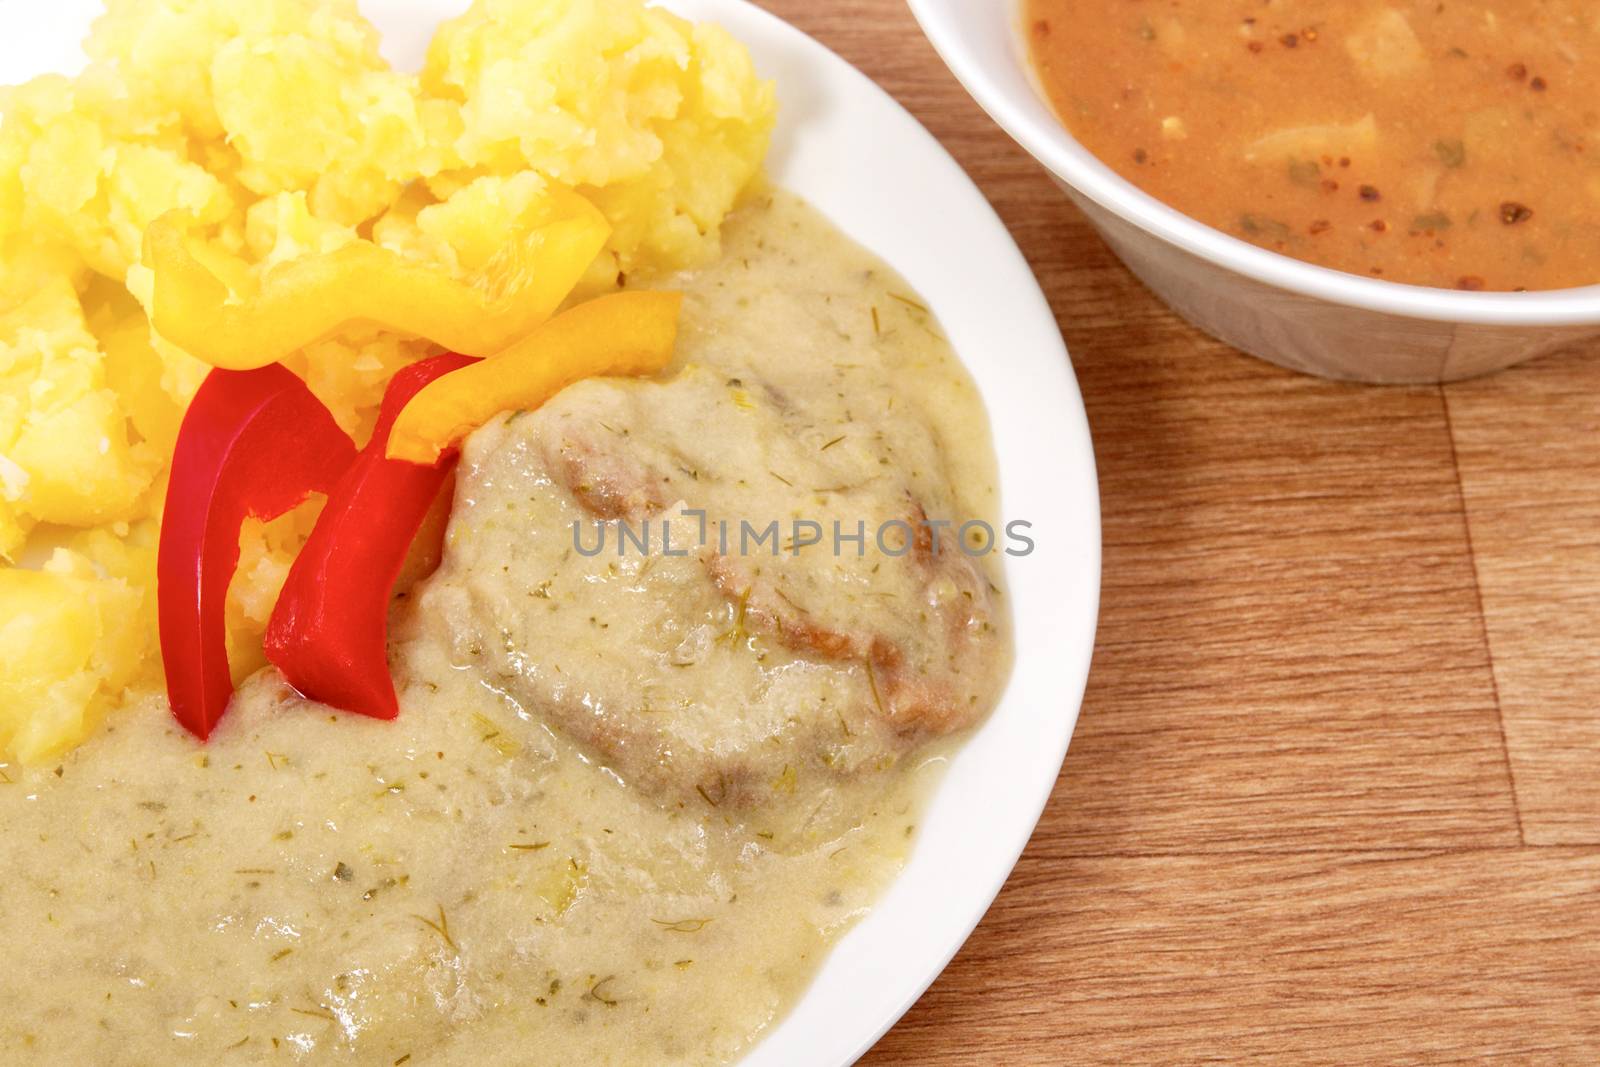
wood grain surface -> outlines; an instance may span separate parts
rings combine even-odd
[[[766,7],[830,45],[896,96],[945,143],[991,198],[1039,275],[1071,350],[1095,435],[1105,519],[1105,582],[1099,643],[1083,716],[1055,794],[1029,849],[987,918],[938,983],[864,1061],[870,1064],[1474,1063],[1496,1055],[1516,1064],[1600,1064],[1600,350],[1570,352],[1492,378],[1444,388],[1374,389],[1301,378],[1234,352],[1177,320],[1126,272],[1031,159],[991,124],[940,63],[899,0],[762,0]]]

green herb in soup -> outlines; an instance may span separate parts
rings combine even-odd
[[[1275,251],[1347,272],[1409,283],[1463,289],[1550,289],[1600,283],[1600,6],[1579,0],[1396,0],[1229,0],[1102,3],[1095,0],[1028,0],[1028,27],[1035,65],[1064,123],[1091,151],[1142,189],[1205,223]]]

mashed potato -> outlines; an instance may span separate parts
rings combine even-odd
[[[167,467],[183,410],[208,368],[148,327],[152,275],[141,259],[145,227],[168,211],[183,211],[206,264],[242,296],[272,264],[367,239],[465,275],[486,263],[512,223],[561,185],[592,199],[615,228],[584,289],[593,294],[633,269],[687,266],[716,256],[720,224],[764,157],[775,108],[772,86],[757,79],[746,50],[717,27],[690,24],[635,0],[486,0],[440,28],[420,76],[389,69],[353,0],[109,0],[86,45],[92,63],[75,79],[52,76],[0,92],[0,759],[42,760],[79,740],[130,686],[160,685],[153,568]],[[287,359],[359,440],[368,432],[387,378],[431,349],[423,342],[356,325]],[[249,524],[228,613],[237,671],[260,664],[259,639],[284,576],[317,513],[315,503],[270,524]]]

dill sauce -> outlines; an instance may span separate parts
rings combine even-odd
[[[1600,10],[1584,0],[1178,0],[1109,4],[1093,0],[1027,0],[1027,31],[1035,67],[1064,124],[1092,153],[1143,190],[1199,221],[1272,250],[1350,273],[1421,285],[1474,290],[1554,289],[1600,283]]]
[[[393,724],[335,714],[299,699],[269,670],[247,681],[211,742],[202,748],[177,728],[160,696],[134,700],[57,768],[7,768],[0,801],[0,936],[10,964],[0,971],[0,1054],[10,1064],[294,1063],[369,1064],[714,1064],[738,1058],[800,995],[832,943],[860,917],[902,866],[915,835],[919,809],[954,741],[927,746],[878,774],[801,781],[789,802],[739,810],[662,802],[635,787],[458,661],[441,621],[424,618],[425,592],[398,610],[394,660],[403,711]],[[778,194],[734,218],[723,264],[685,284],[718,289],[713,314],[750,314],[744,294],[766,285],[861,295],[860,270],[871,259],[794,199]],[[964,497],[993,505],[993,461],[979,399],[935,332],[905,328],[898,339],[944,370],[907,385],[954,448]],[[820,300],[808,314],[771,323],[773,331],[834,330]],[[576,618],[567,640],[599,646],[604,639]],[[863,301],[861,335],[875,333]]]

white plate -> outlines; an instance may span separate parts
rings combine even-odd
[[[1053,787],[1076,720],[1090,662],[1098,604],[1100,559],[1099,506],[1092,447],[1082,403],[1052,311],[1001,221],[957,164],[913,118],[864,76],[815,41],[742,0],[675,0],[667,5],[692,19],[718,21],[749,46],[763,75],[777,79],[782,113],[768,169],[777,181],[802,195],[900,271],[931,305],[979,386],[994,425],[1004,519],[1031,521],[1036,552],[1006,562],[1018,646],[1016,668],[999,708],[958,753],[925,815],[909,865],[871,914],[838,944],[802,1001],[745,1060],[746,1067],[827,1067],[854,1062],[912,1005],[959,948],[995,897],[1028,840]],[[42,71],[74,69],[83,62],[77,44],[97,6],[81,0],[40,5],[0,0],[0,82],[10,83]],[[397,65],[416,66],[436,22],[466,6],[463,0],[365,0],[361,6],[385,33],[385,51]]]

